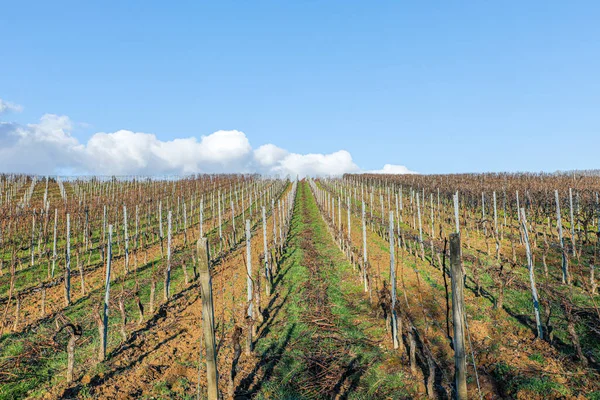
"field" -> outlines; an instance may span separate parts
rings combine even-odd
[[[497,399],[600,399],[600,307],[595,268],[600,252],[600,178],[582,173],[561,174],[395,175],[346,175],[340,178],[292,181],[251,175],[201,175],[175,179],[109,178],[98,177],[65,179],[15,175],[0,175],[0,398],[215,398],[216,390],[221,398],[318,398],[361,399],[466,398]]]

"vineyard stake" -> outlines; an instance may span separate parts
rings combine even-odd
[[[206,351],[207,380],[208,384],[208,399],[213,400],[218,399],[218,372],[217,368],[215,334],[214,313],[212,289],[212,280],[209,266],[210,262],[210,257],[207,239],[203,237],[198,240],[197,245],[201,289],[202,307],[202,325],[204,336],[204,340]]]
[[[453,344],[455,355],[455,374],[454,381],[457,400],[467,400],[466,366],[465,339],[464,334],[464,288],[463,273],[460,256],[461,252],[460,247],[460,235],[456,233],[450,234],[450,261],[452,289],[452,305],[453,315],[454,335]]]

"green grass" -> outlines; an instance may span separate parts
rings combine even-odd
[[[532,392],[540,395],[547,396],[551,393],[555,395],[567,396],[570,395],[570,390],[562,384],[553,381],[547,377],[531,377],[525,378],[525,377],[516,379],[514,383],[516,390]]]
[[[545,397],[567,396],[572,393],[567,387],[553,380],[546,376],[526,376],[520,373],[516,367],[501,362],[496,365],[493,374],[501,384],[506,395],[513,397],[520,392],[531,393]]]
[[[305,292],[310,273],[304,265],[304,255],[300,246],[302,232],[311,229],[311,239],[319,256],[319,279],[327,283],[327,302],[332,314],[334,329],[348,345],[340,352],[339,341],[322,339],[317,344],[324,353],[341,354],[336,362],[341,366],[353,364],[359,373],[352,373],[345,385],[352,379],[353,390],[349,394],[349,399],[386,398],[410,398],[411,388],[407,387],[400,369],[390,374],[388,362],[396,360],[393,355],[387,354],[378,346],[370,344],[366,332],[379,335],[385,331],[384,322],[374,325],[366,316],[371,313],[370,305],[362,290],[362,286],[351,279],[352,267],[334,244],[320,215],[307,183],[300,183],[286,256],[286,261],[281,267],[285,275],[280,295],[288,297],[282,311],[282,324],[272,331],[268,337],[259,341],[256,349],[263,359],[272,359],[277,353],[281,353],[280,359],[272,364],[272,377],[263,384],[256,398],[261,399],[274,398],[299,399],[312,397],[298,383],[306,380],[309,376],[301,357],[314,351],[318,328],[302,319],[306,309]],[[304,216],[304,209],[309,213],[309,219]]]
[[[537,353],[533,353],[528,356],[529,359],[538,363],[542,364],[545,362],[545,358],[541,353],[535,352]]]

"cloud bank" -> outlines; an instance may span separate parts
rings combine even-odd
[[[244,132],[236,130],[218,131],[206,136],[174,139],[169,141],[160,140],[154,134],[121,130],[109,133],[101,132],[95,133],[84,143],[79,142],[71,133],[75,124],[66,116],[45,114],[38,123],[24,125],[0,121],[0,172],[12,172],[36,174],[64,174],[133,175],[181,175],[197,173],[255,173],[284,176],[330,176],[361,172],[348,151],[341,150],[328,154],[299,154],[290,152],[273,144],[266,144],[254,149]],[[386,164],[382,170],[369,172],[394,173],[412,173],[404,166]],[[7,111],[19,111],[22,107],[0,100],[0,113]]]

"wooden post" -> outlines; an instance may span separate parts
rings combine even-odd
[[[347,199],[347,224],[348,242],[348,246],[352,247],[351,246],[351,203],[350,196],[348,196]]]
[[[106,259],[107,261],[106,273],[105,286],[105,293],[103,313],[103,339],[101,344],[103,348],[100,356],[101,360],[105,359],[107,346],[108,326],[109,301],[110,293],[111,266],[112,256],[112,225],[109,225],[108,234],[108,243]]]
[[[450,234],[450,258],[452,290],[452,305],[453,315],[454,335],[453,344],[455,355],[455,374],[454,381],[457,400],[467,399],[466,368],[465,338],[464,335],[464,292],[463,273],[460,256],[461,252],[460,247],[460,235],[456,233]]]
[[[340,242],[341,242],[342,238],[342,231],[343,233],[342,225],[342,221],[341,212],[342,208],[341,204],[341,198],[342,197],[338,196],[338,226]]]
[[[219,239],[222,243],[222,226],[221,207],[221,193],[219,190],[218,195],[218,202],[217,200],[218,206],[218,221],[219,235]]]
[[[71,301],[70,294],[70,240],[70,215],[68,212],[66,216],[67,230],[66,256],[65,277],[65,294],[66,306],[70,305]]]
[[[518,220],[520,223],[520,216],[521,218],[520,212],[520,208],[519,193],[517,189],[516,194],[516,200],[517,208]],[[558,202],[557,203],[558,205]]]
[[[54,226],[53,239],[54,237],[53,244],[53,257],[52,266],[51,277],[54,278],[55,267],[56,263],[57,255],[57,248],[56,244],[57,238],[57,227],[58,217],[57,210],[55,207],[54,220]]]
[[[139,248],[139,208],[138,204],[136,204],[135,211],[135,240],[134,244],[135,248],[136,264],[136,272],[137,270],[137,256]]]
[[[171,249],[172,231],[171,233],[172,227],[172,211],[169,210],[168,216],[167,249],[167,265],[165,273],[164,299],[166,302],[169,298],[170,294],[170,286],[171,264]]]
[[[187,211],[185,199],[184,197],[183,204],[183,216],[184,234],[184,245],[187,245],[187,227],[188,229],[187,222]]]
[[[107,209],[105,204],[103,207],[103,227],[102,236],[103,234],[102,241],[102,261],[105,262],[106,252],[106,233],[107,213]]]
[[[596,203],[597,221],[596,220],[597,227],[597,232],[600,237],[600,197],[598,192],[595,193],[596,197]]]
[[[204,200],[202,196],[200,203],[200,207],[199,224],[199,236],[201,239],[204,235],[203,234],[203,221],[204,217],[203,213],[204,213],[203,209],[204,205]]]
[[[502,232],[503,232],[507,225],[507,200],[506,191],[504,187],[503,189],[503,207],[504,219],[503,228]]]
[[[390,275],[391,297],[391,309],[392,335],[394,349],[398,349],[400,344],[398,336],[398,328],[397,317],[395,308],[396,298],[396,276],[394,250],[394,212],[390,210],[389,215],[389,235],[390,257]]]
[[[234,203],[232,199],[230,202],[231,209],[232,227],[233,237],[233,241],[232,246],[234,246],[236,242],[236,235],[235,216],[235,212]]]
[[[35,209],[32,216],[32,225],[31,238],[30,253],[31,255],[30,266],[34,267],[34,259],[35,245],[34,247],[35,241],[35,228],[36,222],[35,213]]]
[[[418,190],[416,193],[416,199],[417,209],[418,219],[419,237],[419,241],[421,253],[421,259],[423,260],[425,259],[424,250],[423,236],[422,223],[419,195]],[[425,201],[423,196],[423,202]],[[433,260],[433,256],[432,254],[432,258]]]
[[[161,247],[161,258],[164,257],[163,240],[164,236],[162,220],[162,201],[159,201],[159,236]]]
[[[250,221],[246,220],[245,232],[246,240],[246,257],[247,279],[247,317],[251,326],[253,319],[253,285],[252,274],[251,251],[251,240]],[[252,351],[252,330],[249,326],[248,333],[248,339],[246,349],[247,354]]]
[[[240,195],[241,203],[242,217],[242,221],[245,221],[245,204],[244,199],[245,201],[244,194],[244,187],[242,184],[241,189],[241,197]],[[238,201],[238,193],[236,190],[236,204]],[[251,219],[251,215],[249,215],[250,220]]]
[[[433,197],[433,193],[431,193],[430,196],[430,216],[431,222],[431,234],[432,244],[435,237],[435,219]],[[434,255],[432,250],[432,261]]]
[[[204,341],[206,349],[207,380],[208,384],[208,399],[213,400],[218,399],[218,373],[216,355],[214,312],[212,290],[212,280],[209,266],[210,262],[210,257],[207,238],[200,238],[197,243],[197,248],[201,288],[202,306],[202,327],[204,335]]]
[[[278,229],[279,233],[279,246],[281,250],[283,247],[283,233],[282,228],[284,224],[283,213],[283,202],[282,200],[278,200],[278,207],[279,225]]]
[[[371,222],[373,219],[373,210],[374,206],[373,193],[373,188],[371,188],[370,197],[370,216]]]
[[[417,229],[416,216],[416,214],[414,210],[415,206],[415,200],[414,202],[415,193],[414,189],[411,188],[411,210],[413,226],[413,229]],[[417,195],[418,197],[418,192]]]
[[[402,186],[401,184],[399,191],[400,202],[399,205],[399,209],[400,215],[399,213],[400,221],[401,222],[403,223],[403,193]]]
[[[485,195],[483,191],[482,194],[482,215],[483,227],[484,235],[487,235],[487,224],[485,220],[486,217],[485,212]]]
[[[269,256],[267,242],[267,231],[266,214],[266,210],[264,206],[262,206],[262,214],[263,236],[264,258],[265,271],[266,285],[265,284],[266,290],[266,295],[269,296],[271,292],[271,273],[269,261]]]
[[[272,198],[271,201],[272,214],[273,224],[273,236],[274,244],[277,245],[277,233],[276,224],[277,220],[276,215],[274,204],[274,200]]]
[[[576,255],[575,236],[575,225],[573,209],[573,199],[572,188],[569,188],[569,196],[570,210],[571,240],[572,250],[572,254],[575,258]]]
[[[455,223],[456,227],[456,233],[460,233],[459,213],[459,199],[458,190],[454,195],[453,197],[454,205]]]
[[[126,205],[123,205],[124,230],[125,252],[125,273],[127,274],[129,271],[129,240],[128,233],[127,210]]]
[[[118,301],[119,308],[121,315],[121,324],[120,331],[122,338],[123,342],[127,342],[127,331],[126,333],[127,318],[124,301],[124,294],[122,289],[121,294],[121,296],[119,296]]]
[[[570,279],[568,271],[568,263],[566,255],[566,250],[565,250],[561,216],[558,190],[555,190],[556,211],[557,217],[557,224],[560,246],[561,246],[562,260],[562,284],[570,283]],[[521,215],[519,211],[519,220],[521,219]]]
[[[362,205],[362,225],[363,247],[363,273],[364,289],[365,293],[368,292],[367,269],[367,248],[366,225],[365,204],[363,200]]]
[[[384,207],[383,194],[380,194],[380,198],[381,214],[382,224],[386,223],[385,222],[385,216]]]
[[[496,233],[497,236],[498,234],[497,213],[497,202],[496,193],[494,190],[493,194],[493,198],[494,214],[494,229]]]
[[[520,211],[521,217],[521,224],[523,231],[523,235],[526,248],[527,259],[532,295],[534,309],[536,320],[537,332],[538,338],[543,339],[543,333],[540,315],[538,295],[537,292],[534,274],[534,270],[531,251],[529,241],[525,209],[521,207]]]

